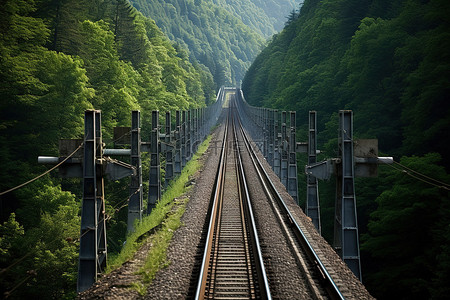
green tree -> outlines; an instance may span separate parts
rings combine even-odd
[[[49,298],[73,298],[75,293],[78,247],[75,242],[79,234],[80,219],[78,215],[79,206],[74,197],[68,192],[64,192],[58,187],[46,185],[40,187],[40,194],[29,199],[29,206],[25,206],[18,214],[19,218],[26,219],[30,228],[26,230],[17,222],[14,213],[0,228],[0,260],[2,268],[5,272],[1,285],[1,290],[7,293],[14,291],[9,295],[17,299],[30,297]],[[32,221],[35,222],[31,228]],[[32,219],[28,220],[29,215]]]
[[[378,138],[381,151],[390,156],[414,156],[403,158],[405,163],[428,175],[448,182],[448,177],[441,172],[450,168],[449,145],[444,137],[449,129],[449,57],[444,50],[448,44],[450,2],[443,0],[356,1],[352,0],[318,1],[311,0],[304,3],[299,16],[274,37],[249,68],[242,85],[247,101],[256,105],[288,110],[294,109],[298,112],[299,132],[307,132],[307,111],[318,110],[319,148],[325,149],[327,158],[336,156],[336,111],[341,108],[354,110],[354,135],[360,138]],[[449,274],[449,249],[448,216],[448,194],[445,190],[429,187],[404,176],[383,170],[379,179],[358,179],[356,187],[360,233],[365,236],[362,253],[364,282],[375,296],[406,298],[414,293],[416,298],[441,298],[449,293],[444,280]],[[331,241],[332,224],[328,222],[334,211],[334,185],[321,184],[321,204],[324,236]],[[442,159],[437,158],[434,152],[438,152]]]
[[[350,47],[343,57],[341,63],[345,65],[347,78],[341,89],[341,95],[340,103],[341,107],[347,107],[355,110],[355,125],[359,132],[363,132],[368,135],[379,137],[381,149],[397,149],[401,146],[402,135],[401,130],[402,124],[399,117],[403,108],[399,100],[402,89],[402,79],[396,69],[397,49],[405,43],[407,35],[394,21],[380,19],[364,18],[351,42]],[[377,115],[377,118],[370,118],[369,115]]]
[[[0,286],[0,292],[4,295],[12,288],[17,281],[15,281],[21,272],[24,272],[23,268],[20,270],[8,268],[20,255],[24,255],[24,228],[16,220],[15,214],[12,213],[7,220],[0,227],[0,262],[2,271],[13,275],[7,276],[2,273],[2,280]]]
[[[439,281],[439,274],[446,274],[443,267],[438,275],[436,269],[440,263],[436,258],[448,254],[448,233],[449,227],[443,224],[448,224],[450,212],[448,190],[419,181],[415,178],[416,174],[408,169],[416,170],[425,175],[446,182],[450,179],[444,168],[437,165],[440,159],[439,154],[428,154],[423,157],[403,157],[400,163],[408,168],[406,173],[394,170],[382,180],[393,185],[390,189],[385,190],[377,199],[378,208],[370,215],[371,219],[368,226],[369,231],[363,238],[361,249],[371,256],[373,270],[369,270],[365,279],[366,285],[373,291],[375,296],[382,298],[390,297],[408,299],[421,299],[430,298],[433,292],[432,287],[433,281]],[[405,175],[410,173],[413,177]]]
[[[106,132],[112,132],[112,128],[120,123],[124,126],[130,122],[131,111],[140,108],[138,102],[140,90],[138,83],[140,79],[139,75],[133,68],[131,64],[120,60],[113,33],[109,29],[108,25],[103,21],[94,22],[87,20],[80,25],[80,33],[82,37],[83,44],[79,54],[85,63],[86,74],[89,78],[89,83],[96,92],[95,97],[91,100],[94,108],[102,110],[102,125]]]
[[[45,145],[55,145],[60,138],[70,138],[79,137],[83,130],[83,116],[86,109],[92,108],[91,102],[94,95],[94,90],[88,87],[88,78],[80,60],[64,54],[51,51],[47,51],[43,53],[42,58],[37,69],[36,76],[45,86],[45,90],[36,101],[34,111],[37,112],[27,119],[38,126],[35,130],[39,130],[38,136],[41,143]]]
[[[422,154],[433,151],[441,153],[445,166],[450,167],[450,159],[447,154],[450,149],[450,145],[442,138],[450,126],[450,96],[450,58],[442,50],[449,46],[449,39],[450,25],[448,15],[450,5],[447,1],[437,0],[424,5],[420,5],[414,2],[408,6],[404,13],[399,18],[407,32],[411,32],[406,45],[398,50],[398,58],[401,62],[401,69],[405,84],[405,88],[400,101],[404,107],[401,118],[405,125],[404,136],[404,151],[409,154],[414,153]],[[412,18],[419,20],[412,23]]]
[[[31,174],[35,172],[32,167],[37,156],[42,153],[55,154],[58,139],[64,134],[68,137],[74,137],[81,128],[81,112],[89,106],[88,100],[93,92],[85,87],[87,79],[79,61],[61,53],[57,53],[46,50],[43,46],[48,38],[49,32],[46,28],[43,20],[31,16],[35,9],[31,2],[23,1],[4,1],[2,10],[3,16],[2,34],[0,38],[0,52],[1,56],[0,65],[0,95],[2,99],[0,103],[0,133],[3,153],[8,160],[2,173],[2,190],[29,179]],[[7,202],[14,202],[14,193],[6,196]],[[7,212],[10,204],[5,204]],[[17,175],[11,177],[12,172]]]
[[[79,207],[73,196],[72,199],[58,206],[54,213],[43,213],[39,227],[34,229],[30,233],[31,239],[36,238],[37,242],[35,248],[36,254],[34,258],[33,265],[36,275],[28,284],[30,287],[23,294],[32,296],[38,296],[42,298],[65,299],[72,299],[76,294],[77,271],[78,265],[78,245],[76,242],[79,235],[80,219],[78,215]]]
[[[161,2],[137,1],[131,1],[138,5],[144,14],[153,18],[161,29],[173,40],[177,41],[181,40],[189,49],[191,63],[199,63],[207,67],[214,78],[216,91],[223,84],[236,84],[242,79],[246,70],[249,66],[251,61],[259,51],[263,43],[263,39],[229,11],[211,2],[204,2],[200,5],[195,5],[194,1],[176,0]]]

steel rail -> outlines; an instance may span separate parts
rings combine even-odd
[[[209,222],[210,225],[208,230],[201,268],[195,297],[196,300],[203,299],[204,295],[201,291],[205,291],[207,282],[208,269],[208,265],[210,260],[212,244],[212,238],[217,218],[217,212],[218,200],[223,192],[223,185],[221,184],[223,181],[225,169],[225,160],[227,144],[228,124],[228,117],[227,117],[222,144],[222,147],[219,162],[218,170],[217,170],[213,196],[211,198],[212,204],[211,214]]]
[[[255,259],[258,278],[260,285],[260,296],[266,299],[272,299],[269,285],[268,278],[264,265],[260,243],[253,211],[249,193],[249,191],[242,161],[241,152],[237,136],[236,128],[233,121],[233,131],[235,139],[235,145],[237,148],[237,159],[239,176],[242,178],[241,182],[243,190],[243,194],[245,201],[247,212],[249,216],[250,226],[252,238],[251,240],[253,244],[253,249],[256,249],[256,254],[257,258]]]
[[[302,246],[311,262],[315,265],[318,271],[325,283],[325,288],[329,296],[333,299],[345,299],[341,292],[324,265],[318,256],[316,252],[306,237],[303,231],[298,224],[273,183],[255,152],[243,127],[241,121],[240,110],[237,109],[239,116],[239,127],[242,133],[246,147],[248,148],[251,155],[252,161],[256,169],[261,175],[263,186],[271,190],[265,192],[273,195],[286,216],[290,221],[292,225],[291,227],[296,235],[298,241]]]
[[[203,299],[221,295],[226,295],[231,298],[236,297],[240,299],[272,299],[259,241],[248,189],[239,148],[237,141],[237,134],[232,113],[235,109],[230,105],[224,133],[223,145],[218,168],[213,196],[211,197],[212,205],[206,242],[195,299]],[[221,181],[225,179],[225,171],[228,157],[227,153],[233,144],[234,160],[239,202],[237,202],[241,225],[230,231],[230,225],[222,224],[222,210],[225,210],[224,185]],[[231,270],[225,268],[225,272],[230,274],[231,279],[216,277],[224,272],[223,264],[228,265],[227,261],[230,254],[227,250],[230,245],[229,237],[225,237],[225,246],[222,250],[219,240],[222,234],[229,236],[230,232],[234,232],[242,226],[242,241],[232,245],[242,249],[238,257],[247,257],[239,263],[234,262],[229,266],[238,272],[235,276]],[[245,268],[248,278],[238,274]],[[250,285],[237,285],[243,278],[247,278],[244,282]],[[234,138],[233,142],[227,140],[228,134],[232,134]],[[223,218],[224,220],[234,218],[235,213]],[[230,202],[227,202],[228,212],[230,208]],[[223,226],[225,233],[220,233]],[[215,268],[222,264],[222,269]],[[222,285],[228,286],[225,289]]]

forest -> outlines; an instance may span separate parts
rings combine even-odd
[[[81,184],[79,179],[62,179],[54,172],[11,192],[7,191],[43,173],[49,168],[36,163],[39,155],[58,156],[58,143],[60,139],[83,138],[83,116],[86,109],[100,109],[102,113],[102,128],[103,140],[108,147],[113,145],[113,127],[130,125],[131,110],[142,110],[142,136],[149,136],[151,111],[157,108],[161,111],[201,107],[214,102],[216,90],[223,84],[233,84],[242,79],[251,62],[262,48],[265,39],[282,27],[285,14],[292,10],[293,0],[255,2],[259,7],[249,1],[200,1],[56,0],[2,0],[0,4],[0,148],[3,160],[0,177],[0,294],[6,298],[73,299],[76,295],[76,288],[80,224]],[[121,250],[126,238],[126,209],[123,203],[128,197],[127,180],[108,182],[105,187],[108,236],[108,253],[113,257]],[[144,162],[144,176],[148,175],[148,165]],[[144,194],[147,188],[144,177]],[[244,15],[235,9],[246,11]]]
[[[186,49],[191,62],[206,66],[213,77],[217,89],[222,85],[234,85],[239,84],[252,61],[261,50],[267,38],[280,29],[282,20],[295,6],[291,0],[254,1],[246,0],[159,0],[155,1],[145,0],[131,0],[134,6],[145,15],[153,19],[161,30],[181,47]]]
[[[379,166],[379,178],[357,178],[356,192],[362,263],[363,283],[374,296],[381,299],[443,299],[448,297],[450,290],[448,283],[450,276],[450,164],[448,136],[450,129],[450,2],[446,0],[305,0],[300,12],[291,14],[283,31],[273,36],[269,44],[257,57],[246,74],[242,84],[247,101],[254,105],[297,111],[298,140],[307,140],[308,110],[316,110],[318,114],[320,160],[335,157],[337,153],[337,112],[341,109],[351,109],[354,113],[354,138],[378,138],[380,156],[393,156],[396,162],[392,165]],[[319,182],[323,234],[332,244],[335,182]],[[299,174],[304,177],[300,166],[306,165],[307,159],[299,155]],[[307,195],[303,195],[303,205]]]
[[[286,19],[289,13],[298,9],[298,2],[291,0],[251,0],[253,1],[245,0],[213,0],[214,3],[225,8],[238,18],[242,20],[242,22],[262,35],[263,37],[268,38],[277,32],[281,31],[285,25]]]
[[[158,109],[162,111],[202,107],[215,98],[214,83],[211,74],[204,67],[189,62],[186,52],[174,44],[162,33],[153,20],[145,17],[126,0],[87,1],[83,0],[6,0],[0,2],[0,149],[3,161],[0,174],[0,289],[1,297],[52,299],[74,298],[76,294],[76,283],[80,213],[81,185],[79,179],[60,179],[57,174],[45,176],[22,188],[7,194],[2,193],[44,172],[48,168],[37,164],[37,156],[42,155],[58,156],[58,143],[60,138],[83,138],[83,111],[94,108],[102,110],[103,140],[108,144],[112,143],[113,126],[130,126],[132,110],[141,109],[143,124],[143,136],[149,136],[151,110]],[[111,182],[107,187],[107,214],[112,217],[108,222],[108,250],[112,253],[119,251],[126,237],[126,210],[117,211],[116,205],[128,197],[127,182]]]
[[[223,8],[214,4],[209,0],[176,0],[162,1],[132,0],[133,5],[145,15],[153,19],[161,30],[166,33],[169,38],[188,51],[191,62],[196,62],[206,66],[212,75],[217,89],[222,85],[231,85],[242,79],[251,61],[261,50],[263,43],[263,38],[248,27],[240,20]]]

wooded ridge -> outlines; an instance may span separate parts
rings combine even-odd
[[[450,143],[446,140],[450,129],[450,58],[448,51],[450,40],[450,2],[443,0],[374,0],[366,1],[344,0],[306,0],[298,14],[292,15],[283,31],[276,35],[249,68],[242,85],[247,100],[254,105],[297,111],[298,138],[307,139],[308,111],[317,110],[319,129],[319,147],[322,159],[336,156],[337,114],[338,109],[351,109],[354,113],[354,135],[358,138],[378,138],[381,153],[393,156],[399,164],[381,167],[378,180],[358,179],[356,186],[362,255],[363,281],[373,295],[378,298],[413,299],[445,298],[450,292],[445,280],[450,274],[450,201],[449,197]],[[320,186],[323,233],[332,244],[334,204],[334,183],[324,183]]]
[[[214,79],[217,89],[223,85],[234,85],[239,84],[252,61],[261,50],[266,39],[281,28],[286,16],[296,7],[292,0],[253,1],[247,0],[171,0],[165,1],[131,0],[134,6],[145,15],[154,19],[156,23],[167,36],[181,47],[188,50],[190,61],[194,64],[198,63],[207,67]]]
[[[214,101],[217,88],[224,84],[239,82],[253,59],[263,46],[265,38],[274,32],[274,20],[280,17],[284,9],[292,4],[292,0],[274,0],[259,8],[249,1],[234,2],[230,1],[132,1],[146,16],[149,8],[155,13],[154,18],[171,39],[157,26],[154,20],[146,17],[127,0],[6,0],[0,2],[0,150],[3,161],[0,176],[0,189],[2,193],[43,173],[47,168],[35,164],[38,155],[58,155],[58,143],[61,138],[83,138],[83,111],[94,108],[102,111],[103,142],[113,147],[112,133],[115,126],[130,126],[131,110],[142,110],[142,136],[149,136],[151,110],[183,110],[205,106]],[[75,294],[80,227],[80,201],[82,194],[80,181],[76,179],[60,179],[55,172],[12,192],[1,195],[0,224],[0,294],[10,298],[73,298]],[[125,180],[109,182],[106,186],[106,213],[108,217],[108,251],[111,257],[120,251],[126,239],[126,210],[118,209],[129,196]],[[148,176],[148,161],[143,161],[143,175]],[[144,191],[148,179],[144,178]],[[238,14],[239,10],[244,10],[245,14]]]
[[[16,186],[43,172],[45,168],[36,164],[37,155],[58,155],[59,138],[83,138],[83,111],[94,108],[102,110],[103,140],[112,145],[113,126],[130,126],[131,110],[142,109],[143,135],[149,135],[151,110],[181,110],[203,106],[215,98],[214,84],[209,73],[199,65],[191,64],[182,49],[176,49],[151,19],[146,18],[125,0],[90,1],[84,0],[8,0],[0,2],[0,152],[3,161],[0,176],[0,192]],[[0,294],[14,298],[73,298],[76,293],[76,283],[80,213],[81,185],[79,180],[63,180],[55,176],[46,176],[16,191],[1,196],[0,257],[1,280]],[[110,253],[118,252],[126,237],[126,211],[116,212],[114,207],[129,197],[125,182],[113,182],[107,185],[107,214],[114,217],[108,222],[109,248]]]

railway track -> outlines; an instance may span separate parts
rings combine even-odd
[[[205,248],[199,281],[195,299],[271,299],[261,253],[246,182],[243,170],[234,124],[234,118],[229,110],[222,147],[216,181],[208,233]]]
[[[266,253],[262,253],[257,230],[257,226],[252,209],[252,201],[248,187],[241,152],[247,152],[259,178],[262,189],[258,194],[264,194],[276,217],[284,237],[287,241],[289,250],[295,258],[296,264],[295,268],[299,269],[303,280],[306,284],[301,298],[310,299],[345,299],[341,293],[293,217],[284,203],[258,158],[240,122],[238,111],[232,100],[227,119],[214,192],[212,198],[211,214],[209,220],[209,225],[195,299],[272,299],[271,288],[278,284],[277,275],[269,274],[274,271],[269,267],[264,265],[264,260],[271,256]],[[264,245],[265,252],[271,245]]]

